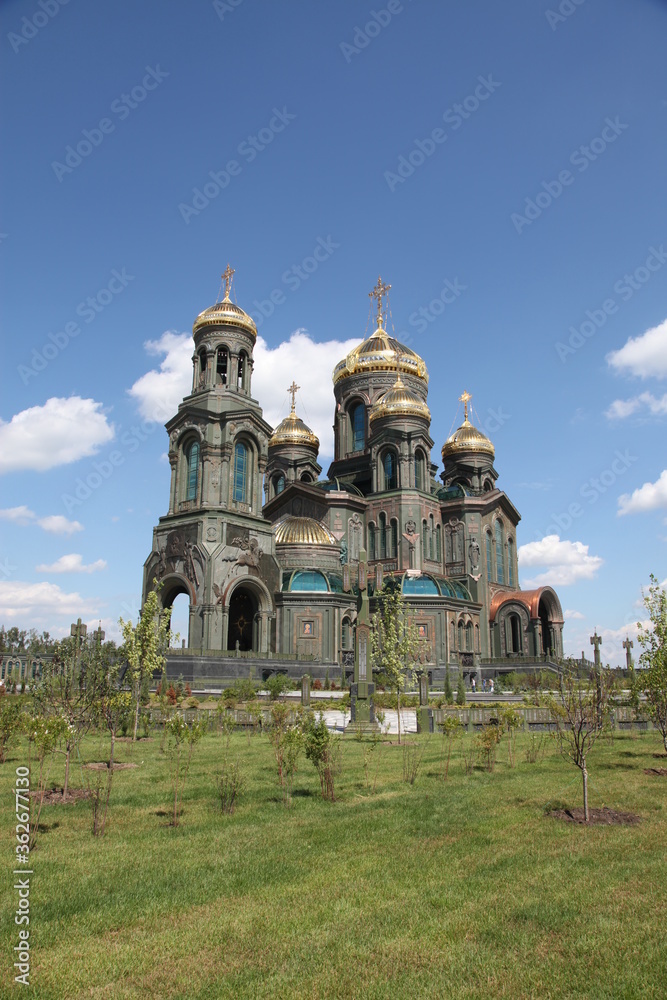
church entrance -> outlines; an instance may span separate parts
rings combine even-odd
[[[228,639],[227,646],[228,650],[235,650],[237,642],[240,651],[249,651],[256,648],[256,636],[255,615],[258,609],[257,600],[250,589],[240,586],[235,589],[231,597],[229,608],[228,629]]]

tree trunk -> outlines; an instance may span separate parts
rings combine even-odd
[[[397,707],[398,729],[398,744],[401,745],[401,733],[400,710],[400,688],[397,688]]]
[[[134,729],[133,734],[133,742],[136,742],[137,735],[139,712],[140,690],[139,682],[137,682],[136,702],[135,709]]]
[[[584,805],[584,819],[587,824],[589,821],[588,788],[588,776],[585,759],[584,758],[582,765],[583,795]]]
[[[66,799],[68,790],[69,778],[70,763],[71,751],[71,745],[69,741],[66,744],[66,758],[65,775],[63,793],[63,799]]]
[[[177,751],[176,762],[175,789],[174,814],[173,815],[173,826],[176,827],[178,822],[177,817],[178,786],[179,775],[180,765],[180,747]]]
[[[109,801],[113,774],[115,741],[115,727],[111,732],[111,745],[107,779],[107,787],[104,810],[100,831],[100,836],[104,836],[105,825]]]
[[[444,780],[447,780],[448,776],[452,746],[452,741],[451,738],[448,742],[448,751],[444,776]]]

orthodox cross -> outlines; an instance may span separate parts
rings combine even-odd
[[[458,400],[464,403],[464,420],[468,420],[468,403],[472,397],[465,389],[462,394]]]
[[[602,642],[602,638],[598,636],[595,630],[594,636],[590,637],[590,643],[595,647],[594,658],[596,668],[600,668],[600,646]]]
[[[390,284],[383,283],[381,278],[379,275],[378,281],[372,292],[368,293],[370,298],[377,300],[377,318],[378,328],[382,329],[383,317],[383,298],[387,297],[391,286]]]
[[[235,269],[231,269],[229,263],[221,276],[221,280],[225,282],[225,294],[224,298],[228,300],[230,291],[232,278],[235,272]]]
[[[100,646],[105,637],[105,632],[101,628],[101,621],[98,628],[98,629],[93,632],[92,636],[96,643],[98,647]]]
[[[622,644],[623,647],[626,651],[626,664],[628,670],[632,670],[632,659],[631,650],[633,647],[633,641],[626,637]]]
[[[295,398],[297,392],[301,387],[296,384],[294,380],[289,388],[288,386],[288,392],[292,397],[291,408],[291,412],[294,413],[295,411]]]
[[[81,618],[78,619],[76,624],[72,623],[71,628],[71,636],[77,640],[77,647],[81,644],[87,633],[87,625],[82,623]]]

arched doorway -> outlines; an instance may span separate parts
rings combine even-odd
[[[244,586],[238,586],[232,594],[229,605],[228,632],[227,650],[235,650],[238,641],[240,651],[249,651],[257,648],[256,636],[257,632],[255,617],[258,610],[258,604],[257,599],[251,590]]]
[[[518,614],[514,613],[514,614],[509,615],[510,635],[510,647],[509,651],[517,654],[522,652],[521,629],[521,623]]]
[[[545,600],[540,600],[539,607],[539,617],[541,626],[542,654],[552,653],[552,641],[550,623],[551,616]]]
[[[191,595],[187,586],[178,578],[166,580],[161,595],[162,607],[171,609],[170,630],[170,647],[181,646],[184,640],[189,649],[192,645],[190,631],[190,615]],[[178,634],[178,640],[174,637]]]

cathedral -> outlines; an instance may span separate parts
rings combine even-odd
[[[427,365],[387,331],[387,285],[380,280],[370,294],[376,308],[375,331],[337,364],[333,372],[334,457],[324,479],[318,459],[319,439],[298,415],[297,384],[290,385],[291,413],[274,429],[264,419],[260,403],[252,397],[253,353],[257,332],[253,319],[230,298],[233,270],[224,272],[224,297],[198,315],[193,326],[193,387],[167,425],[171,479],[168,511],[154,528],[152,549],[144,566],[143,597],[159,581],[162,604],[169,607],[181,592],[189,599],[188,639],[179,659],[193,679],[239,677],[241,664],[264,664],[263,677],[278,668],[299,676],[307,670],[314,676],[349,677],[353,665],[360,557],[367,560],[371,595],[391,576],[398,582],[427,650],[431,681],[441,681],[446,667],[480,677],[557,661],[562,655],[563,616],[559,599],[551,586],[523,592],[518,585],[517,534],[520,513],[497,484],[494,445],[469,419],[469,392],[463,392],[464,422],[442,444],[442,472],[432,459]]]

